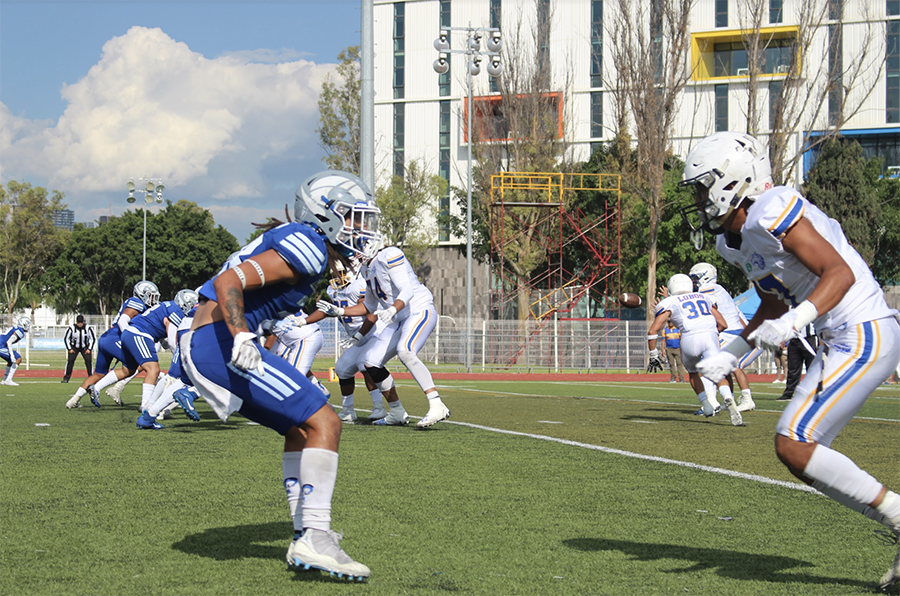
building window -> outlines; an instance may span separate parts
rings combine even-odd
[[[451,94],[451,75],[452,65],[451,61],[452,55],[446,52],[446,59],[448,66],[448,71],[438,76],[439,88],[439,96],[446,97]],[[440,5],[440,27],[445,30],[451,27],[451,4],[450,0],[441,0]],[[448,43],[452,43],[451,36],[447,35],[447,39]]]
[[[490,9],[490,27],[492,28],[501,29],[501,8],[502,0],[490,0],[489,11]],[[500,77],[489,77],[490,83],[490,91],[493,93],[500,93]]]
[[[592,0],[591,7],[591,79],[591,88],[598,88],[603,86],[602,75],[603,16],[603,0]]]
[[[405,173],[404,146],[405,140],[405,104],[396,102],[393,106],[393,175],[403,177]]]
[[[728,0],[715,0],[715,27],[719,28],[728,26]]]
[[[448,223],[442,219],[449,215],[450,205],[450,155],[451,151],[450,142],[451,110],[450,101],[445,100],[439,102],[439,148],[438,175],[447,182],[447,189],[444,195],[439,198],[439,214],[444,217],[439,219],[439,241],[445,242],[450,240],[450,232]]]
[[[783,80],[769,82],[769,130],[775,130],[780,128],[782,119],[783,97]]]
[[[829,46],[828,55],[828,109],[829,125],[835,125],[840,121],[842,114],[843,92],[842,36],[842,25],[828,25]]]
[[[394,13],[393,42],[394,57],[393,55],[393,98],[399,99],[404,97],[405,50],[405,5],[402,1],[393,3]]]
[[[730,42],[714,44],[714,76],[749,76],[748,54],[743,42]],[[785,74],[790,71],[795,48],[795,42],[793,38],[770,39],[763,53],[763,62],[760,66],[761,70],[760,74]]]
[[[887,16],[900,16],[900,0],[887,0],[886,10]]]
[[[886,122],[895,124],[900,122],[900,21],[894,20],[886,22]],[[900,0],[895,0],[893,15],[900,14]]]
[[[473,98],[473,130],[477,132],[477,138],[481,141],[510,141],[509,125],[503,111],[503,97],[493,95]],[[562,111],[563,105],[562,94],[558,92],[541,93],[542,112],[544,116],[541,121],[546,123],[546,128],[542,131],[552,138],[563,138],[563,124]],[[468,119],[468,103],[466,99],[464,118]],[[464,132],[464,142],[469,142],[468,131]],[[521,95],[516,99],[522,99],[526,97]]]
[[[828,11],[829,9],[828,18],[831,20],[836,21],[842,19],[843,5],[843,0],[828,0]]]
[[[591,104],[590,115],[591,113],[590,134],[591,138],[601,138],[603,135],[603,94],[600,92],[591,92]]]
[[[714,86],[715,92],[715,131],[728,131],[728,84],[720,84]]]
[[[783,23],[783,0],[769,0],[769,23]]]

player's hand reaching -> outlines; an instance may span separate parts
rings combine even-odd
[[[336,317],[343,316],[344,312],[344,309],[333,304],[327,301],[319,300],[316,304],[316,308],[324,314],[329,317]]]
[[[346,339],[341,342],[341,349],[347,349],[353,347],[358,346],[364,336],[358,330],[354,335]]]
[[[649,362],[647,370],[648,373],[661,372],[664,368],[664,364],[660,356],[660,353],[658,349],[654,349],[649,351]]]
[[[794,320],[796,317],[792,310],[781,317],[764,321],[761,325],[748,336],[748,340],[755,341],[757,347],[768,351],[773,352],[783,344],[798,335],[794,328]]]

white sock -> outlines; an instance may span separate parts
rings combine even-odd
[[[710,381],[704,377],[701,377],[701,381],[704,388],[704,393],[710,404],[715,408],[721,407],[716,398],[716,388],[714,384]]]
[[[155,385],[144,382],[142,385],[142,392],[141,409],[146,410],[150,408],[153,404],[152,398],[155,387]]]
[[[873,509],[868,505],[876,499],[882,488],[881,483],[859,467],[850,458],[819,443],[815,448],[803,473],[807,477],[813,480],[813,487],[842,504],[856,511],[872,516],[866,513],[866,509]]]
[[[383,396],[381,390],[377,388],[369,392],[372,399],[373,404],[373,408],[383,407]]]
[[[6,376],[5,380],[10,381],[12,381],[18,366],[15,362],[9,367],[8,368],[8,373]]]
[[[751,391],[748,387],[748,389],[742,389],[741,391],[741,395],[742,399],[746,398],[750,398],[752,399],[751,395]]]
[[[95,388],[98,392],[111,385],[117,382],[118,380],[115,370],[110,370],[101,380],[94,384]]]
[[[169,409],[175,402],[173,393],[184,386],[183,382],[179,379],[175,379],[170,383],[157,383],[154,395],[159,394],[148,409],[148,413],[155,418],[161,414],[164,410]],[[156,391],[162,386],[162,390]]]
[[[349,395],[342,395],[342,408],[352,408],[354,404],[354,393]]]
[[[86,394],[87,392],[84,388],[80,387],[76,390],[76,391],[73,397],[77,398],[82,396]]]
[[[304,528],[311,528],[326,531],[330,530],[331,514],[331,505],[338,468],[338,453],[333,451],[319,448],[307,448],[302,451],[302,457],[300,463],[300,473],[302,500],[301,504],[302,524]]]
[[[287,499],[290,512],[293,522],[295,537],[299,536],[303,529],[301,508],[299,507],[301,496],[301,489],[300,484],[302,451],[295,452],[284,452],[282,465],[283,471],[283,482],[287,495]]]
[[[733,394],[731,389],[727,384],[719,387],[719,391],[722,397],[723,401],[731,399],[733,401]]]
[[[9,375],[11,367],[10,365],[7,365],[4,371],[4,379],[2,380],[6,381]]]
[[[388,404],[392,410],[398,409],[402,411],[403,407],[401,402],[398,398],[398,400],[394,402],[388,402]]]

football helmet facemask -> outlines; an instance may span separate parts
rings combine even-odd
[[[717,282],[717,271],[716,267],[708,263],[701,262],[696,264],[690,269],[689,274],[690,278],[695,282],[695,290],[709,286]]]
[[[346,172],[334,170],[327,170],[314,175],[304,182],[297,190],[295,202],[295,220],[310,225],[326,237],[328,241],[346,256],[357,254],[364,258],[369,258],[380,237],[378,226],[381,211],[375,205],[371,191],[358,177]]]
[[[345,267],[341,261],[336,261],[334,272],[329,282],[330,286],[335,290],[342,290],[348,286],[352,280],[353,276],[352,271]]]
[[[668,295],[670,296],[689,293],[693,291],[693,283],[690,277],[684,274],[674,274],[668,281],[667,287]]]
[[[681,186],[694,186],[696,191],[694,203],[680,210],[683,220],[692,233],[702,229],[718,235],[725,231],[721,226],[722,221],[746,198],[756,197],[772,187],[771,167],[767,149],[759,140],[747,134],[731,132],[718,132],[703,139],[687,154]]]
[[[199,301],[199,295],[195,290],[189,289],[181,289],[175,296],[173,300],[177,306],[179,306],[186,316],[190,311]]]
[[[26,333],[30,331],[32,325],[32,321],[27,317],[20,317],[17,321],[17,326],[21,327]]]
[[[159,303],[160,295],[159,291],[155,283],[145,280],[143,280],[134,285],[134,296],[141,300],[147,307],[152,307]]]

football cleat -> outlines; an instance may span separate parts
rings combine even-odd
[[[200,417],[194,405],[194,394],[186,387],[184,387],[174,392],[173,397],[178,404],[183,408],[186,414],[189,419],[196,422],[200,420]]]
[[[409,416],[404,409],[398,407],[399,413],[392,408],[385,417],[374,421],[373,424],[381,426],[385,425],[398,426],[408,425],[409,421]]]
[[[742,397],[742,395],[738,409],[739,412],[750,411],[755,410],[756,405],[751,396]]]
[[[368,567],[353,560],[338,545],[343,536],[330,530],[305,529],[302,537],[292,541],[286,556],[289,569],[303,570],[318,569],[341,578],[362,581],[370,576],[370,571]]]
[[[119,381],[106,390],[106,394],[113,400],[116,405],[122,406],[123,402],[121,398],[121,393],[125,385],[122,381]]]
[[[357,415],[354,408],[351,406],[345,407],[339,412],[338,416],[342,422],[353,423],[357,420]]]
[[[0,384],[8,386],[19,386],[19,384],[11,380],[2,380],[4,381],[0,381]]]
[[[74,396],[68,400],[65,405],[67,409],[81,408],[83,406],[79,403],[80,401],[80,396]]]
[[[701,406],[702,414],[707,418],[715,416],[719,412],[719,408],[712,405],[708,399],[701,402]]]
[[[99,393],[92,383],[87,389],[90,399],[92,403],[95,407],[100,408],[101,406],[99,400]]]
[[[878,586],[880,590],[885,591],[892,585],[900,586],[900,548],[894,560],[891,568],[879,579]],[[900,545],[900,531],[888,532],[888,542],[896,545]]]
[[[164,426],[156,422],[154,418],[150,416],[146,409],[138,419],[137,418],[136,424],[137,428],[142,429],[150,429],[157,430],[166,428]]]
[[[373,408],[373,411],[369,414],[368,419],[371,421],[379,420],[384,418],[387,416],[387,412],[383,404]]]
[[[733,398],[724,398],[724,403],[730,415],[731,421],[734,426],[739,426],[743,425],[743,421],[742,416]]]
[[[431,426],[450,417],[450,411],[442,402],[438,401],[438,403],[432,406],[426,416],[419,420],[416,424],[417,428],[426,428]]]

